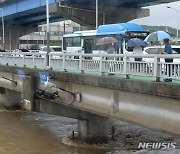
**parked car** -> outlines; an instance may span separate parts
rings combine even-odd
[[[143,51],[143,54],[160,54],[160,50],[164,48],[160,46],[151,46],[149,47],[145,47]],[[180,54],[180,53],[176,52],[179,51],[180,49],[180,47],[179,46],[172,46],[173,54]],[[150,58],[143,58],[143,61],[149,62],[153,62],[154,59]],[[174,58],[173,62],[176,63],[180,63],[180,59],[178,58]],[[163,63],[165,62],[164,58],[160,58],[160,62]]]
[[[62,47],[60,46],[49,46],[50,52],[62,52]],[[40,52],[47,52],[47,46],[43,46],[40,48]]]
[[[160,54],[160,50],[163,49],[162,47],[158,46],[150,46],[152,47],[148,47],[144,48],[143,53],[144,54]],[[141,60],[148,63],[145,69],[149,71],[152,71],[152,67],[153,67],[152,63],[154,62],[154,58],[144,58]],[[174,72],[178,72],[179,66],[178,66],[180,63],[180,58],[173,58],[173,62],[174,64],[173,66]],[[173,54],[179,54],[175,51],[177,51],[178,48],[179,50],[179,48],[172,46]],[[168,66],[162,65],[162,72],[166,71],[166,67]],[[165,63],[165,58],[160,58],[160,63]]]
[[[0,52],[7,52],[3,49],[0,49]]]
[[[5,50],[1,49],[0,48],[0,52],[4,52],[2,53],[7,52]],[[1,58],[4,54],[0,54]]]
[[[12,51],[13,55],[11,56],[22,57],[23,57],[23,54],[21,53],[29,53],[31,52],[27,49],[14,49],[16,50]],[[31,56],[33,55],[27,54],[24,56]]]
[[[61,53],[62,51],[62,47],[60,46],[49,46],[49,48],[50,52],[54,52]],[[46,53],[47,51],[47,46],[42,46],[40,49],[39,53]],[[53,56],[53,58],[59,58],[59,56]],[[42,55],[39,57],[44,57]]]
[[[172,45],[172,47],[173,51],[174,51],[178,54],[180,54],[180,46],[176,45]]]

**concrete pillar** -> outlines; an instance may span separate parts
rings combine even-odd
[[[21,107],[21,94],[22,93],[11,90],[0,87],[0,106],[2,106],[8,109],[20,109]]]
[[[23,36],[30,33],[34,32],[38,30],[38,27],[36,26],[29,26],[13,25],[5,25],[5,50],[13,50],[19,48],[19,37]],[[1,30],[0,32],[0,36],[2,36],[2,32]],[[2,39],[1,42],[1,48],[3,47],[2,43]],[[0,25],[0,30],[3,28]]]
[[[6,36],[5,39],[5,48],[3,49],[8,50],[13,50],[19,48],[18,44],[19,46],[19,36],[14,34],[14,32],[12,32],[12,35]]]
[[[88,119],[78,120],[78,135],[79,139],[89,143],[99,143],[106,142],[108,139],[109,123],[109,119],[106,117],[104,117],[96,115],[90,114],[88,117]]]
[[[31,111],[34,111],[35,110],[34,97],[35,87],[36,83],[35,80],[36,82],[35,78],[29,77],[25,77],[27,78],[23,80],[23,90],[22,97],[23,109]]]
[[[115,113],[119,112],[119,92],[117,91],[113,91],[111,97],[111,115],[114,115]]]

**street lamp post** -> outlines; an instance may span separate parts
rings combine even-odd
[[[98,28],[99,24],[99,12],[102,13],[102,23],[105,24],[105,12],[99,11],[99,7],[98,9],[99,5],[99,4],[98,0],[96,0],[96,30]]]
[[[96,30],[98,27],[98,0],[96,0]]]
[[[2,29],[3,33],[2,31],[3,35],[2,33],[3,37],[2,35],[3,40],[2,41],[3,45],[3,49],[5,49],[5,32],[4,28],[5,30],[4,25],[4,15],[3,10],[4,9],[0,8],[2,17]]]
[[[169,6],[167,6],[168,9],[172,9],[172,10],[176,11],[177,15],[177,41],[178,43],[179,33],[179,25],[178,27],[179,22],[178,15],[179,15],[179,11],[176,9]]]
[[[50,40],[50,36],[49,29],[50,31],[49,24],[49,0],[46,0],[46,15],[47,23],[46,28],[47,42],[47,57],[46,55],[47,59],[47,68],[49,65],[49,54],[50,50],[49,46]]]

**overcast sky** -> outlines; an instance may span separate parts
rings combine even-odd
[[[154,25],[170,26],[176,28],[177,26],[177,12],[175,10],[169,9],[165,6],[169,6],[178,10],[179,14],[179,18],[178,16],[179,22],[179,30],[180,28],[180,2],[175,2],[173,3],[169,3],[161,5],[159,5],[148,7],[150,10],[150,16],[145,18],[137,19],[131,21],[131,22],[146,25]]]

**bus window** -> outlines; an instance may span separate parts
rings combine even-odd
[[[73,40],[73,46],[76,47],[80,47],[81,45],[81,38],[79,37],[74,37]]]
[[[93,43],[94,43],[92,39],[85,39],[84,42],[84,53],[88,53],[88,54],[92,53],[93,47]]]
[[[81,45],[81,38],[79,37],[70,37],[68,38],[64,38],[63,41],[64,45],[63,43],[63,47],[64,51],[67,47],[80,47]]]
[[[73,38],[66,38],[67,42],[67,47],[73,47]]]

